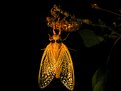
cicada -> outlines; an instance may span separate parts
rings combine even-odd
[[[57,33],[53,33],[53,35],[49,37],[50,42],[45,49],[41,60],[39,72],[38,79],[38,81],[40,88],[44,88],[49,85],[54,78],[60,79],[60,80],[64,85],[67,89],[72,90],[74,89],[75,80],[74,77],[74,71],[72,59],[69,51],[67,47],[63,42],[62,44],[60,33],[56,34]]]

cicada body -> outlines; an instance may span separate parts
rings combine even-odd
[[[54,78],[56,78],[60,79],[60,81],[65,85],[67,89],[72,90],[74,89],[75,80],[74,79],[74,70],[71,56],[68,49],[65,44],[63,44],[60,40],[60,39],[59,35],[55,35],[57,34],[53,35],[51,40],[50,41],[50,42],[45,49],[41,60],[39,73],[38,80],[40,88],[44,88],[49,85]]]

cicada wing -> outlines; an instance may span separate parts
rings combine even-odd
[[[70,90],[73,90],[74,89],[75,81],[74,74],[74,70],[71,56],[69,52],[67,47],[63,44],[62,45],[61,52],[60,53],[59,60],[61,63],[61,68],[60,79],[61,81],[66,87],[67,88]]]
[[[53,79],[55,75],[55,72],[53,70],[54,65],[53,61],[53,57],[52,53],[51,49],[52,51],[51,47],[52,49],[51,44],[48,44],[50,45],[46,45],[48,46],[46,47],[41,60],[39,72],[38,79],[38,81],[40,88],[44,88],[50,84],[50,83]]]

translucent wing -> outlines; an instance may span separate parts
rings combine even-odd
[[[54,67],[53,58],[52,52],[51,49],[52,51],[51,42],[46,48],[44,52],[41,60],[39,73],[38,77],[38,81],[40,88],[44,88],[48,85],[49,85],[51,81],[52,81],[55,75],[55,72],[53,71]]]
[[[60,65],[61,68],[60,79],[63,84],[70,90],[73,90],[74,88],[75,81],[74,76],[74,72],[73,65],[72,61],[71,56],[67,48],[64,44],[62,44],[60,53],[59,57],[58,61],[59,60],[61,64],[60,63],[61,67]]]

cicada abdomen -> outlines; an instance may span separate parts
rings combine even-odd
[[[60,39],[59,35],[54,34],[51,39],[50,43],[46,47],[41,60],[39,73],[38,80],[40,88],[44,88],[49,85],[54,78],[57,78],[61,80],[61,81],[67,89],[72,90],[74,89],[75,80],[74,79],[74,70],[71,56],[66,45],[61,42]]]

